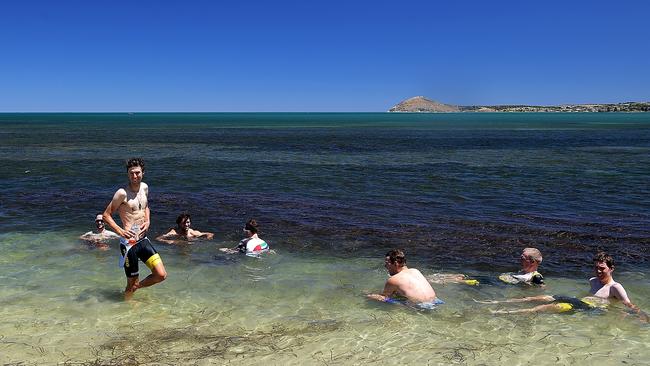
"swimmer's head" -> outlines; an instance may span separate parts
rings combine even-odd
[[[395,249],[386,253],[384,266],[388,271],[391,276],[399,272],[400,268],[406,265],[406,261],[404,252],[400,249]]]
[[[539,265],[542,261],[542,256],[539,250],[535,248],[525,248],[522,253],[520,257],[521,261],[521,268],[523,272],[529,273],[537,271]]]
[[[187,213],[183,213],[177,217],[176,222],[177,226],[182,229],[185,230],[189,229],[189,228],[191,224],[191,216]]]
[[[522,261],[524,260],[536,262],[537,264],[541,264],[543,259],[541,252],[538,249],[534,248],[525,248],[522,253],[521,257]]]
[[[605,284],[611,280],[612,273],[614,270],[614,263],[613,259],[610,255],[602,251],[597,253],[593,259],[594,265],[594,270],[597,277],[601,283]]]
[[[250,233],[250,235],[257,234],[259,229],[258,224],[255,219],[249,219],[245,225],[244,230],[245,231],[251,232]]]
[[[126,165],[127,173],[131,168],[136,167],[140,167],[142,172],[144,172],[145,166],[144,162],[142,158],[132,158],[128,160],[127,159]]]
[[[607,252],[600,251],[594,256],[593,261],[595,263],[602,262],[606,264],[610,269],[614,269],[614,262],[613,257],[606,253]]]
[[[95,219],[95,223],[98,229],[99,228],[103,228],[105,224],[104,225],[103,216],[100,212],[99,214],[97,214]]]

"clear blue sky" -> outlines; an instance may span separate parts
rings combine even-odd
[[[404,98],[419,95],[450,104],[551,104],[601,102],[650,101],[650,1],[383,1],[379,0],[267,1],[17,1],[3,1],[0,10],[0,112],[26,111],[384,111]]]

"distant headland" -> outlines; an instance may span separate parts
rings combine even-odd
[[[650,102],[629,102],[613,104],[568,104],[553,106],[515,105],[480,105],[460,106],[440,103],[426,98],[422,96],[417,96],[405,100],[390,108],[388,112],[411,112],[434,113],[457,112],[650,112]]]

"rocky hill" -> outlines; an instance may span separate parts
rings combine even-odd
[[[554,106],[516,105],[480,105],[458,106],[440,103],[426,98],[422,96],[417,96],[403,101],[391,108],[388,112],[431,112],[435,113],[446,112],[650,112],[650,102],[633,102],[602,104],[570,104]]]
[[[445,104],[440,103],[426,98],[422,96],[415,96],[417,97],[410,98],[399,103],[391,108],[390,108],[389,112],[459,112],[460,110],[457,106]]]

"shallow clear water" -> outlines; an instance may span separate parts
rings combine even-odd
[[[0,317],[0,361],[4,364],[156,364],[281,364],[502,364],[644,364],[650,356],[648,326],[615,305],[606,314],[493,315],[489,310],[524,307],[477,304],[473,299],[500,299],[549,293],[580,296],[586,294],[592,254],[601,247],[619,259],[615,276],[641,308],[650,309],[648,201],[650,150],[650,118],[645,115],[406,115],[370,114],[15,115],[0,115]],[[152,234],[159,234],[172,225],[178,212],[189,211],[197,228],[216,232],[215,240],[175,246],[156,243],[170,276],[164,283],[136,292],[133,302],[123,302],[124,274],[117,266],[117,243],[105,252],[76,239],[91,228],[94,214],[105,207],[117,187],[125,182],[123,159],[141,154],[147,162],[145,181],[151,186]],[[411,265],[426,274],[457,272],[489,276],[517,269],[518,253],[525,246],[538,246],[546,256],[541,268],[549,287],[545,290],[501,286],[433,285],[446,304],[430,312],[365,300],[364,293],[380,291],[386,278],[382,256],[391,247],[405,247]],[[262,236],[278,253],[259,259],[226,255],[217,250],[237,243],[243,222],[253,216],[263,224]]]

